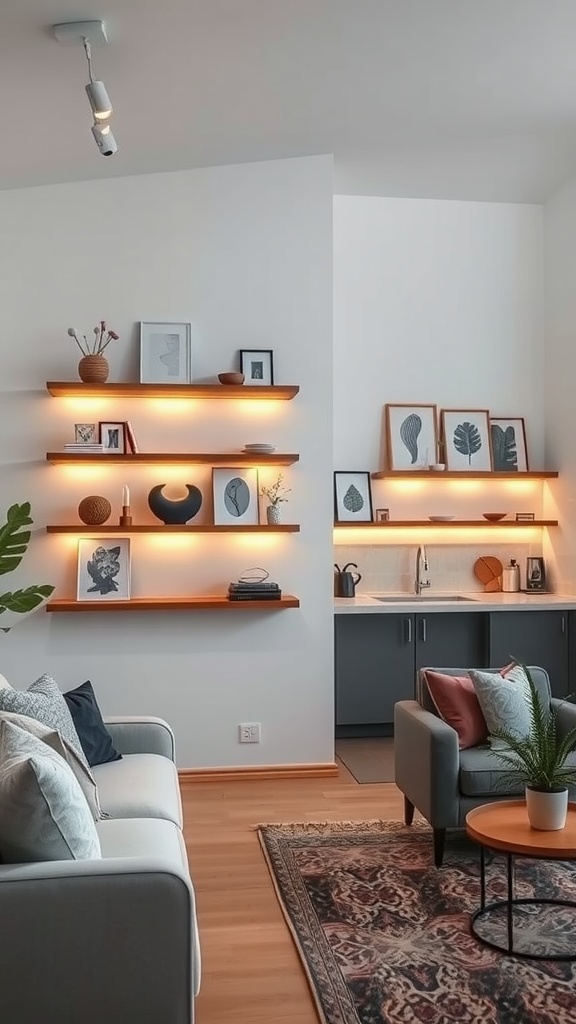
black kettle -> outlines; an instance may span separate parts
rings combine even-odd
[[[334,567],[335,571],[334,576],[334,597],[341,597],[350,598],[355,596],[355,589],[362,577],[360,573],[347,571],[351,567],[358,568],[356,563],[349,562],[341,569],[335,562]]]

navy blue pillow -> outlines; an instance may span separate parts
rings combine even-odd
[[[90,681],[87,681],[75,689],[63,694],[71,715],[83,750],[89,765],[93,766],[121,759],[122,755],[115,749],[110,734],[106,728]]]

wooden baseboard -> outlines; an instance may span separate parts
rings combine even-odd
[[[196,769],[182,769],[177,772],[181,783],[185,783],[282,779],[333,777],[338,776],[338,766],[334,763],[318,764],[271,765],[263,766],[202,768]]]

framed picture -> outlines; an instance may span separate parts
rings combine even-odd
[[[74,440],[76,444],[93,444],[99,442],[99,423],[76,423],[74,426]]]
[[[525,472],[529,470],[524,417],[504,417],[498,418],[490,417],[490,434],[492,453],[493,470],[497,472]]]
[[[130,596],[130,538],[79,538],[78,550],[77,601],[95,601],[128,600]]]
[[[334,476],[334,516],[336,522],[373,522],[373,514],[370,476],[369,472],[343,471],[335,471]]]
[[[385,408],[387,460],[389,469],[410,471],[427,469],[429,465],[436,464],[438,460],[437,455],[438,442],[437,427],[437,405],[386,404]]]
[[[140,322],[140,383],[186,384],[192,382],[191,323],[172,323]]]
[[[274,385],[273,362],[273,350],[240,350],[240,370],[245,376],[245,383],[249,385]]]
[[[535,556],[528,556],[526,566],[526,587],[527,591],[544,591],[546,588],[544,558]]]
[[[258,476],[256,468],[232,468],[214,467],[213,474],[214,525],[258,525],[259,519],[258,490]]]
[[[442,442],[444,449],[444,461],[448,470],[459,471],[492,471],[492,465],[488,410],[462,410],[444,409],[441,414]]]
[[[535,513],[529,512],[531,513],[525,512],[527,513],[516,513],[515,518],[515,522],[535,522]]]
[[[98,425],[99,433],[99,441],[104,447],[104,452],[112,454],[125,454],[127,450],[125,422],[120,421],[114,422],[100,421]]]
[[[375,510],[375,522],[389,522],[390,518],[389,508],[381,508]]]

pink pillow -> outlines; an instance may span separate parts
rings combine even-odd
[[[453,676],[429,670],[424,673],[430,696],[440,717],[457,732],[459,739],[459,749],[465,749],[487,741],[488,731],[471,679],[467,676]]]

